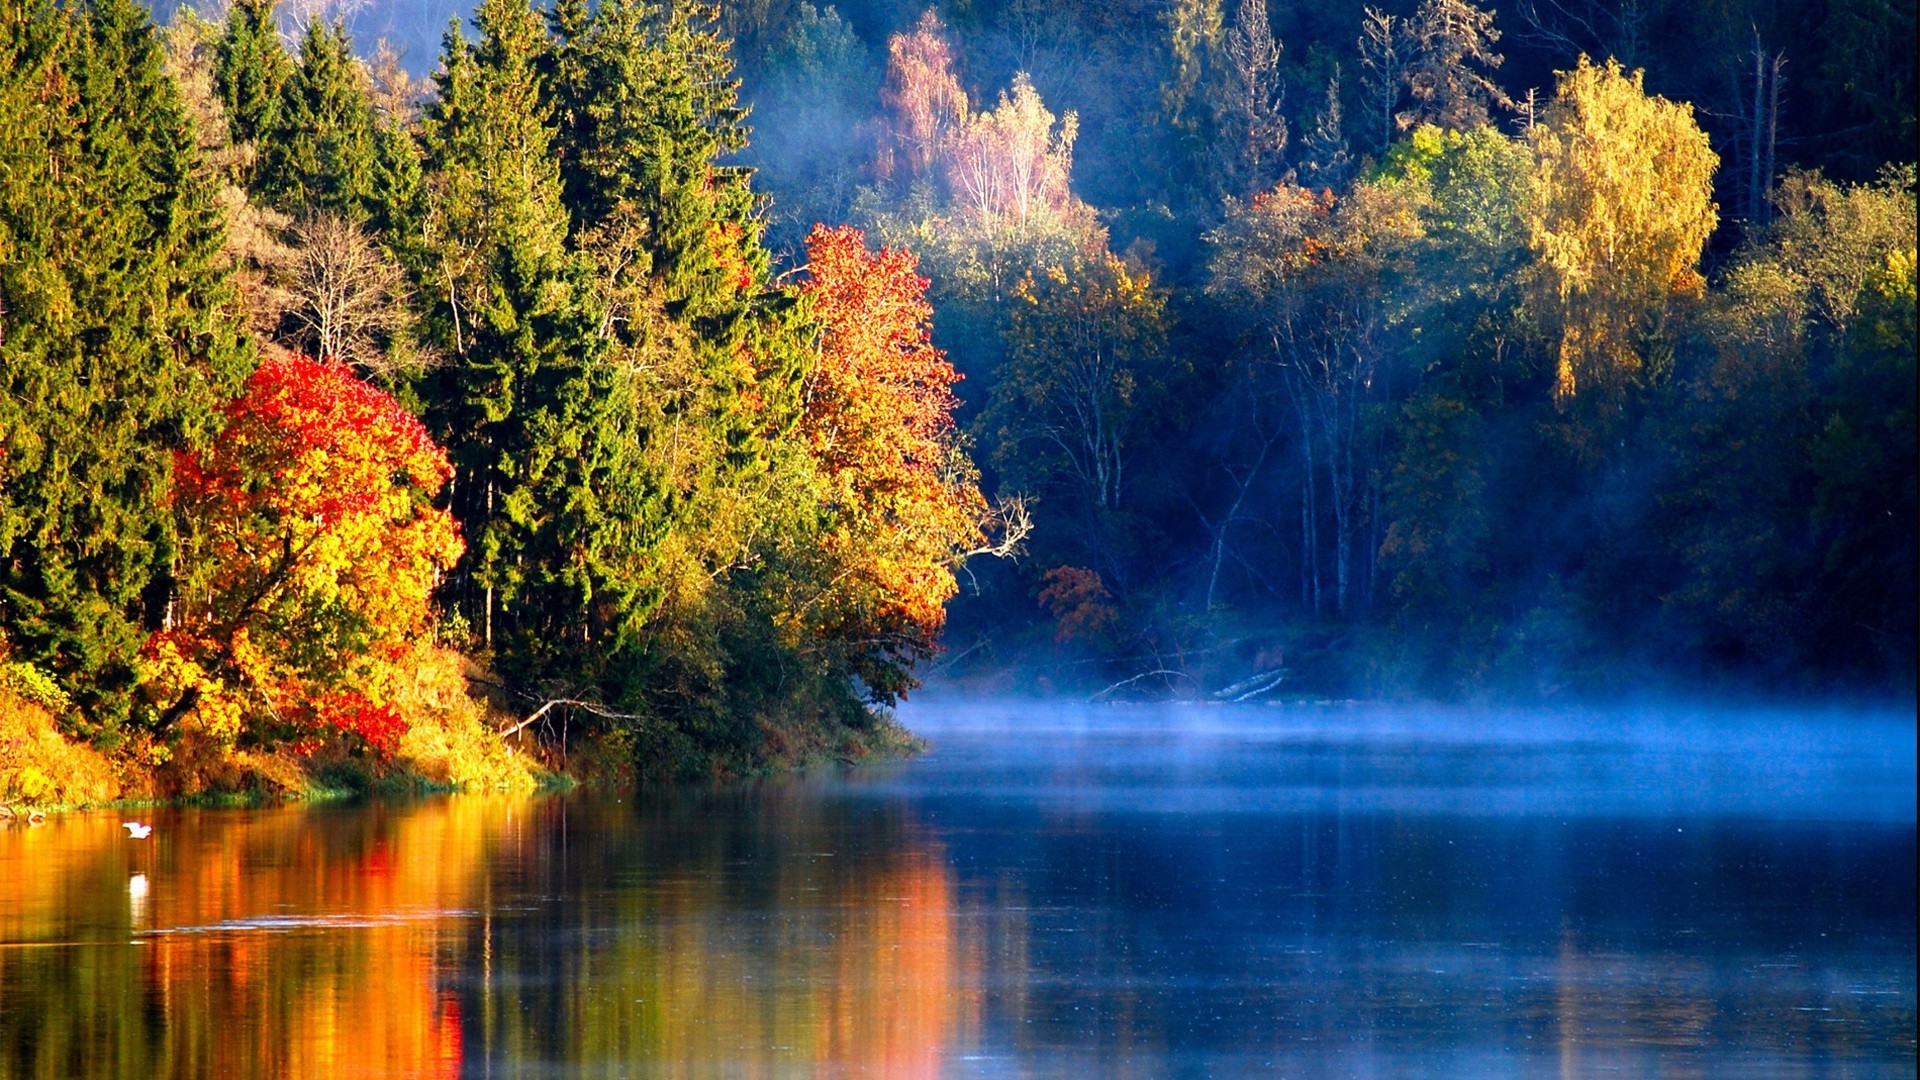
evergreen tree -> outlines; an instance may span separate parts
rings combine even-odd
[[[609,0],[588,17],[577,2],[560,4],[552,21],[557,35],[551,89],[567,204],[583,246],[605,241],[615,231],[639,252],[624,264],[628,275],[648,274],[651,290],[671,327],[658,336],[678,338],[691,353],[691,381],[660,389],[670,399],[658,403],[663,415],[695,428],[712,453],[679,483],[682,505],[692,505],[698,492],[732,491],[771,468],[778,438],[797,418],[798,388],[809,358],[808,336],[789,295],[772,288],[747,170],[719,162],[745,146],[747,132],[725,44],[712,30],[712,11],[700,7],[661,10],[639,0]],[[630,343],[640,327],[629,323]]]
[[[13,7],[0,21],[0,378],[0,626],[16,648],[62,677],[97,734],[109,737],[130,717],[134,659],[147,627],[160,625],[168,606],[176,529],[169,499],[174,451],[199,444],[214,426],[214,408],[236,386],[249,361],[231,322],[220,254],[220,222],[187,113],[169,77],[145,6],[132,0],[99,0],[83,12],[46,3]]]
[[[356,217],[368,214],[376,165],[373,118],[365,75],[354,55],[343,23],[314,22],[302,42],[298,66],[282,87],[270,137],[262,145],[253,188],[266,202],[289,212],[324,210]]]
[[[634,407],[629,372],[609,362],[591,281],[565,244],[568,228],[539,73],[548,49],[541,22],[524,0],[485,0],[476,15],[481,40],[470,46],[455,29],[448,35],[437,99],[423,122],[427,235],[414,267],[422,295],[431,298],[430,328],[449,359],[421,388],[430,424],[451,452],[455,472],[451,502],[468,540],[468,555],[451,588],[480,634],[515,671],[550,670],[606,653],[607,637],[627,633],[647,609],[633,553],[641,549],[630,504],[636,473],[629,465]]]
[[[227,113],[231,135],[235,143],[258,141],[278,128],[282,89],[293,74],[293,66],[280,43],[275,0],[238,0],[230,11],[215,56],[215,81]]]

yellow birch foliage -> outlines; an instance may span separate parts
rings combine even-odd
[[[1718,220],[1711,182],[1719,161],[1693,117],[1692,106],[1646,94],[1639,70],[1628,75],[1614,59],[1596,67],[1583,56],[1574,70],[1561,73],[1556,95],[1532,134],[1536,160],[1535,195],[1528,222],[1532,246],[1550,284],[1560,332],[1556,396],[1564,401],[1583,389],[1628,385],[1641,372],[1643,340],[1658,328],[1674,296],[1696,294],[1704,284],[1697,268],[1701,251]]]

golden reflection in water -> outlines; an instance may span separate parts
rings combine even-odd
[[[426,1077],[459,1075],[465,1057],[494,1059],[504,1075],[535,1059],[598,1070],[627,1063],[659,1075],[838,1073],[933,1076],[947,1047],[979,1026],[978,972],[981,950],[956,931],[954,880],[936,843],[902,833],[862,838],[873,851],[861,860],[771,858],[745,883],[723,849],[649,854],[621,884],[587,876],[562,888],[588,894],[563,907],[560,926],[537,924],[541,887],[513,893],[514,871],[552,862],[558,802],[463,797],[405,806],[161,813],[152,841],[129,842],[115,815],[71,815],[39,829],[0,832],[0,1076]],[[630,817],[599,822],[603,859],[645,841],[646,826]],[[768,890],[763,933],[740,933],[741,891]],[[577,861],[592,867],[594,852],[577,837]]]
[[[460,1066],[460,1005],[437,987],[440,958],[460,945],[464,903],[494,841],[511,834],[514,803],[470,798],[405,810],[355,813],[286,809],[165,815],[152,840],[129,841],[114,815],[73,815],[39,831],[0,838],[0,1075],[94,1075],[340,1077],[362,1075],[455,1076]]]
[[[642,882],[581,898],[540,934],[492,934],[489,960],[496,972],[538,972],[556,982],[559,1001],[545,1001],[538,986],[487,1000],[482,1019],[489,1058],[510,1062],[562,1059],[594,1075],[644,1061],[649,1076],[869,1075],[899,1077],[936,1076],[946,1049],[978,1032],[980,951],[958,933],[954,882],[939,844],[902,822],[837,837],[805,799],[731,820],[776,824],[777,837],[744,835],[716,822],[711,832],[682,820],[598,820],[573,826],[575,857],[596,864],[592,844],[647,847]]]

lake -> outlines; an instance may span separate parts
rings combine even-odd
[[[143,810],[154,837],[129,841],[116,813],[74,814],[0,831],[0,1078],[506,1076],[816,1077],[1589,1076],[1915,1076],[1915,737],[1912,711],[1484,710],[1365,706],[1101,707],[933,701],[901,713],[935,748],[911,761],[776,781],[517,799],[481,797],[243,810]]]

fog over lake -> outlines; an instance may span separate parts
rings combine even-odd
[[[1893,1076],[1914,1074],[1915,730],[1907,712],[1420,708],[1412,706],[1114,707],[934,701],[902,711],[933,749],[907,762],[767,781],[517,800],[478,798],[240,811],[154,810],[152,847],[125,843],[117,814],[79,814],[0,833],[0,1076],[828,1075],[949,1076],[1521,1075]]]

